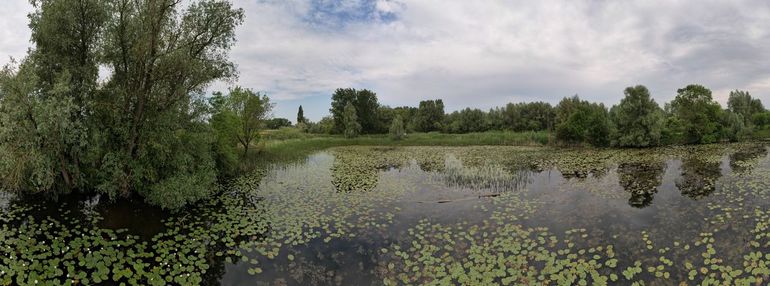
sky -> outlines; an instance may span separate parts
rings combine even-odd
[[[375,91],[381,104],[393,106],[417,106],[420,100],[443,98],[448,112],[468,107],[487,109],[511,102],[544,101],[555,104],[563,97],[577,94],[582,98],[611,106],[622,99],[624,87],[640,84],[646,85],[660,105],[674,98],[677,89],[694,82],[712,88],[715,99],[724,106],[730,90],[746,90],[770,106],[770,0],[726,1],[625,1],[485,0],[463,1],[427,0],[233,0],[235,6],[245,9],[246,20],[237,30],[237,42],[230,53],[239,70],[239,78],[232,83],[215,82],[208,91],[223,90],[234,84],[266,92],[275,103],[274,116],[295,120],[298,105],[302,105],[306,116],[315,122],[327,114],[334,89],[350,87]],[[8,63],[10,57],[21,58],[30,46],[26,14],[32,9],[27,0],[4,0],[0,13],[0,64]]]

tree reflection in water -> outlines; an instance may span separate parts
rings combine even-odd
[[[628,205],[638,208],[643,208],[651,205],[658,186],[660,186],[666,166],[665,162],[631,162],[629,163],[621,163],[618,167],[617,171],[620,185],[623,189],[631,194],[631,196],[628,201]]]
[[[715,183],[721,176],[721,162],[718,160],[705,160],[695,157],[687,157],[682,160],[681,170],[681,174],[675,183],[681,194],[690,198],[697,200],[708,196],[715,191]]]
[[[752,161],[766,157],[768,153],[766,147],[758,144],[739,149],[735,152],[729,155],[729,163],[732,170],[734,172],[742,173],[750,171],[755,165],[751,163]]]

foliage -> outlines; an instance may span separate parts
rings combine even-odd
[[[64,191],[76,188],[116,195],[142,194],[154,203],[175,207],[199,198],[208,193],[216,175],[212,151],[218,148],[205,123],[206,108],[201,95],[210,82],[235,75],[234,65],[228,60],[228,53],[234,41],[234,29],[243,21],[243,12],[226,1],[194,1],[183,6],[179,1],[143,1],[43,0],[33,2],[35,9],[29,18],[34,47],[16,68],[6,68],[2,75],[2,83],[0,146],[2,150],[3,188],[18,191]],[[199,187],[190,191],[189,199],[178,191],[190,185],[186,178],[196,178]],[[99,67],[105,67],[107,73],[103,82],[97,83]]]
[[[681,142],[685,142],[687,134],[683,121],[679,118],[671,114],[665,114],[664,117],[664,125],[661,134],[661,145],[672,145],[681,144]]]
[[[415,129],[416,131],[425,132],[437,131],[442,130],[442,124],[445,115],[444,110],[444,105],[441,99],[431,100],[420,101],[418,110],[414,120]]]
[[[502,111],[505,128],[515,131],[537,131],[550,129],[554,123],[555,118],[554,109],[550,104],[543,102],[533,102],[529,103],[508,103]]]
[[[271,118],[273,119],[266,120],[265,123],[265,127],[268,129],[279,129],[283,127],[288,127],[292,126],[292,122],[285,118]],[[298,124],[300,123],[299,121]]]
[[[739,115],[743,118],[746,125],[750,125],[752,122],[753,115],[762,113],[766,111],[762,103],[759,98],[754,98],[746,91],[735,90],[730,92],[728,100],[728,110]]]
[[[625,88],[625,96],[618,105],[612,107],[610,111],[610,117],[615,133],[613,137],[613,145],[624,147],[646,147],[659,145],[663,126],[663,115],[662,110],[650,96],[649,92],[646,87],[639,85],[638,86]]]
[[[460,133],[481,132],[486,131],[487,127],[485,120],[485,113],[478,109],[467,108],[458,112],[458,111],[446,115],[444,125],[443,123],[444,132],[449,133]]]
[[[297,118],[297,124],[304,123],[308,123],[308,121],[306,117],[304,115],[303,107],[300,105],[298,109]]]
[[[219,92],[215,93],[210,101],[213,107],[212,121],[218,121],[219,117],[229,118],[222,121],[230,125],[225,127],[220,124],[212,124],[218,134],[224,133],[225,138],[234,138],[242,147],[244,154],[247,154],[250,147],[253,141],[258,138],[259,132],[270,113],[273,106],[266,95],[254,92],[251,90],[240,87],[230,88],[228,95],[223,95]]]
[[[400,115],[396,115],[396,116],[392,121],[391,127],[389,129],[389,133],[391,137],[391,139],[395,140],[399,140],[403,139],[406,135],[406,133],[404,127],[403,120]]]
[[[711,143],[716,142],[720,139],[719,129],[721,128],[720,121],[722,111],[720,105],[712,99],[712,94],[710,90],[700,85],[693,84],[677,90],[678,94],[672,102],[667,105],[667,111],[681,120],[683,128],[686,132],[685,141],[680,143],[694,144],[701,143]]]
[[[741,141],[748,137],[751,133],[751,127],[746,125],[745,121],[742,115],[731,111],[722,112],[721,126],[723,126],[722,131],[721,137],[726,139],[732,142],[736,142]]]
[[[339,134],[344,133],[347,127],[344,114],[346,106],[350,103],[356,111],[356,115],[357,121],[361,127],[359,133],[368,134],[377,133],[378,124],[378,112],[379,104],[375,93],[366,89],[358,90],[351,88],[337,89],[332,96],[332,100],[330,112],[334,121],[334,133]]]
[[[307,123],[307,132],[314,134],[332,134],[334,129],[334,122],[333,118],[329,116],[324,116],[320,121],[316,123],[310,122]]]
[[[578,144],[584,142],[589,143],[594,146],[605,146],[609,144],[608,136],[610,132],[608,114],[607,110],[603,104],[590,103],[587,101],[580,100],[578,96],[565,98],[556,106],[557,116],[556,137],[563,142],[570,144]]]
[[[761,127],[770,126],[770,111],[764,111],[764,112],[753,114],[752,118],[752,122],[754,126]]]
[[[405,131],[412,132],[416,131],[415,123],[418,111],[418,107],[402,106],[393,108],[393,114],[401,116],[404,122]]]
[[[355,108],[352,102],[348,102],[344,109],[343,117],[344,127],[345,125],[344,133],[345,137],[350,138],[354,138],[358,136],[361,132],[362,128],[358,121],[357,113]]]

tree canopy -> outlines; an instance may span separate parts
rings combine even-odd
[[[719,104],[713,100],[711,90],[701,85],[693,84],[677,90],[677,95],[673,101],[668,105],[668,110],[670,114],[680,119],[686,134],[684,139],[686,143],[711,143],[719,140],[719,122],[722,110]]]
[[[361,127],[360,132],[366,134],[376,133],[378,126],[378,112],[379,104],[375,93],[367,89],[359,90],[351,88],[337,89],[332,96],[332,105],[330,111],[334,120],[334,132],[340,134],[345,132],[346,126],[344,116],[345,108],[348,103],[352,104],[357,113],[357,121]]]
[[[435,100],[430,100],[420,101],[416,116],[414,120],[415,128],[416,130],[424,132],[438,131],[442,129],[442,123],[445,115],[444,108],[444,102],[440,99]]]
[[[150,202],[173,208],[201,198],[210,192],[216,173],[210,148],[212,140],[205,121],[206,105],[202,95],[205,88],[213,81],[232,77],[236,72],[227,54],[235,40],[235,29],[243,20],[243,11],[235,8],[227,1],[193,1],[183,11],[181,1],[118,0],[109,2],[92,0],[33,0],[35,10],[29,15],[34,47],[18,65],[5,67],[0,80],[2,93],[0,117],[3,126],[0,135],[2,185],[5,189],[38,192],[65,191],[75,189],[91,189],[112,195],[143,194]],[[99,66],[107,67],[103,82],[98,82]]]
[[[610,117],[614,130],[613,145],[624,147],[643,147],[656,146],[660,144],[661,135],[663,127],[663,115],[662,110],[658,105],[651,97],[649,92],[645,86],[637,85],[637,86],[625,88],[625,96],[618,105],[612,107],[610,111]]]

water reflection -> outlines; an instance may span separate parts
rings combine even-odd
[[[620,185],[623,189],[631,194],[628,203],[631,207],[642,208],[651,205],[655,194],[658,190],[657,187],[661,185],[666,166],[665,162],[632,162],[630,163],[622,163],[618,166],[617,171]]]
[[[393,275],[394,244],[405,249],[415,240],[425,247],[441,248],[458,241],[454,231],[483,227],[478,241],[501,239],[500,230],[518,224],[528,227],[549,227],[541,239],[555,238],[584,247],[611,244],[621,251],[618,269],[626,269],[625,261],[644,261],[646,267],[658,262],[660,250],[666,248],[667,255],[677,266],[669,268],[672,281],[687,281],[686,272],[681,272],[681,262],[701,257],[703,249],[683,250],[684,245],[705,232],[720,229],[714,246],[727,265],[741,265],[741,260],[727,260],[733,256],[743,258],[746,241],[767,230],[766,224],[752,231],[754,221],[765,222],[768,214],[754,215],[756,210],[767,210],[767,194],[745,203],[742,195],[723,188],[725,181],[748,179],[731,177],[729,173],[755,170],[754,176],[767,171],[767,161],[756,163],[769,154],[764,146],[747,146],[731,153],[725,150],[681,153],[681,149],[671,149],[659,155],[624,150],[621,155],[602,150],[602,157],[585,159],[583,154],[564,154],[578,158],[563,160],[536,171],[521,166],[535,166],[513,152],[485,153],[487,149],[476,150],[481,155],[462,153],[457,149],[419,149],[415,152],[375,150],[362,156],[328,155],[312,156],[304,162],[280,165],[265,176],[246,181],[247,185],[227,188],[228,192],[215,200],[162,219],[166,213],[137,202],[126,201],[110,202],[107,197],[81,197],[68,204],[52,204],[49,209],[53,212],[72,209],[72,215],[82,217],[100,217],[97,228],[129,229],[128,233],[145,237],[147,252],[153,255],[187,245],[189,241],[204,241],[204,248],[180,248],[178,252],[188,257],[204,252],[205,263],[185,267],[205,267],[201,285],[369,285],[379,283],[385,275]],[[268,260],[258,245],[278,230],[305,224],[313,216],[321,216],[329,213],[339,213],[320,224],[309,224],[297,232],[309,232],[319,229],[320,236],[294,245],[286,242]],[[431,228],[418,229],[412,241],[410,228],[428,221],[433,225],[459,226],[445,236],[422,235],[436,230]],[[340,226],[357,237],[323,239]],[[655,250],[640,240],[640,231],[648,231],[655,242]],[[255,224],[266,224],[264,234],[242,234]],[[0,194],[0,209],[20,204]],[[483,199],[469,192],[494,193],[495,198]],[[486,224],[492,214],[505,224]],[[757,185],[747,183],[746,191],[756,195]],[[261,268],[259,276],[248,272],[254,264]],[[386,192],[388,199],[374,201],[370,198]],[[536,241],[547,229],[538,229],[531,238]],[[501,247],[478,247],[482,254]],[[657,282],[652,276],[641,276],[641,280]],[[354,200],[348,199],[363,191],[369,192]],[[724,198],[740,198],[740,205]],[[535,272],[540,264],[533,263],[528,266]],[[767,237],[756,242],[767,247]],[[671,241],[681,242],[681,247],[671,247]],[[726,241],[720,235],[741,238]],[[708,200],[694,201],[689,198],[698,199],[711,195]],[[721,248],[734,250],[735,254],[729,254]],[[36,210],[41,217],[50,214]],[[271,205],[289,206],[270,209]],[[247,192],[260,187],[261,192]]]
[[[721,167],[721,162],[718,160],[705,160],[694,156],[690,156],[682,159],[680,179],[679,177],[675,184],[680,191],[682,195],[697,200],[708,196],[714,192],[716,188],[715,183],[722,176]]]
[[[766,157],[768,153],[767,148],[763,145],[757,144],[740,149],[733,153],[729,155],[729,164],[732,170],[732,171],[741,173],[750,171],[754,166],[751,162]]]

